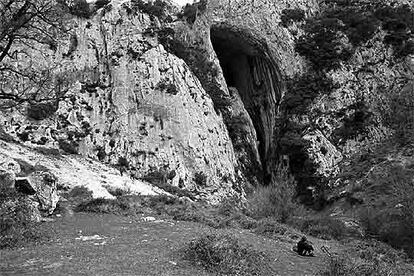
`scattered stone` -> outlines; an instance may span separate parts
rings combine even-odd
[[[81,235],[81,236],[74,239],[84,241],[101,240],[105,238],[98,235],[86,236]]]
[[[152,222],[156,220],[154,217],[145,217],[141,219],[145,222]]]
[[[71,217],[75,214],[74,213],[73,209],[69,201],[63,197],[60,197],[55,210],[54,211],[54,215],[55,213],[56,217]]]

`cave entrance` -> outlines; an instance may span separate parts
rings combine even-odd
[[[218,58],[228,87],[236,87],[244,106],[248,113],[253,123],[256,132],[258,143],[258,150],[263,170],[263,178],[267,183],[270,179],[271,173],[271,164],[269,164],[269,160],[274,153],[273,148],[275,146],[273,141],[280,98],[281,98],[281,80],[279,71],[265,42],[250,32],[225,25],[218,25],[211,28],[210,33],[211,41]]]

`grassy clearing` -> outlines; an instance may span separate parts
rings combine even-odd
[[[127,215],[141,214],[150,212],[159,215],[166,215],[172,217],[174,220],[196,222],[206,225],[215,229],[235,228],[251,230],[260,235],[275,239],[282,236],[285,236],[291,239],[296,239],[301,236],[300,231],[319,238],[328,239],[341,239],[346,233],[344,224],[328,216],[320,217],[316,216],[312,217],[292,217],[288,219],[287,224],[282,223],[278,216],[269,216],[260,218],[252,215],[250,210],[242,207],[239,207],[234,198],[229,198],[225,200],[218,206],[212,206],[199,202],[186,201],[164,195],[158,196],[120,196],[113,200],[107,199],[89,199],[78,204],[74,211],[79,212],[112,213],[118,214]]]
[[[229,234],[221,233],[219,234],[206,234],[190,242],[185,249],[185,258],[196,265],[201,266],[210,272],[220,275],[273,275],[271,266],[269,265],[271,262],[267,256],[262,252],[257,251],[240,243],[237,238]]]

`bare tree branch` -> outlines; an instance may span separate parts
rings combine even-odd
[[[43,53],[44,49],[54,49],[58,42],[59,35],[65,33],[65,25],[62,20],[63,16],[63,10],[57,0],[0,0],[0,108],[4,107],[4,101],[7,106],[19,105],[25,102],[52,101],[63,96],[68,85],[68,82],[62,81],[58,75],[56,69],[59,65],[55,64]]]

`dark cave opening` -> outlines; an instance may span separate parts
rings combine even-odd
[[[262,168],[262,174],[261,178],[265,184],[269,183],[271,176],[271,165],[269,162],[274,152],[274,133],[278,111],[279,102],[281,95],[280,75],[276,64],[272,59],[265,44],[258,38],[247,32],[232,29],[231,27],[219,25],[211,28],[210,35],[212,44],[220,63],[227,86],[236,88],[239,94],[244,106],[252,121],[257,137],[257,148],[259,155]]]

